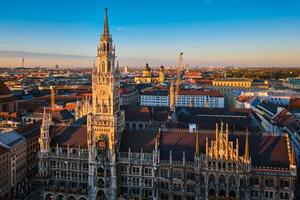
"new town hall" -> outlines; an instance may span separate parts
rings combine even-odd
[[[229,131],[227,123],[217,123],[215,129],[209,130],[195,127],[191,129],[180,129],[169,126],[165,123],[155,130],[131,130],[125,127],[126,121],[124,112],[120,107],[120,76],[119,67],[115,60],[115,50],[109,30],[107,12],[105,14],[104,28],[97,51],[97,64],[93,72],[92,84],[93,90],[92,98],[89,106],[82,110],[75,121],[67,126],[52,123],[51,114],[44,111],[40,137],[39,168],[39,178],[43,186],[45,199],[69,200],[108,199],[172,199],[177,200],[216,199],[293,199],[296,175],[295,154],[290,147],[289,138],[285,136],[269,136],[261,134],[248,134],[248,129],[241,133],[236,133]]]

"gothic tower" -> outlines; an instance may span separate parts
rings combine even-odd
[[[109,31],[107,9],[105,9],[104,30],[100,39],[100,47],[97,48],[97,65],[93,72],[92,85],[93,90],[92,99],[92,113],[88,115],[87,119],[89,158],[89,173],[90,199],[116,199],[116,154],[119,145],[121,133],[124,128],[124,115],[120,110],[120,96],[119,92],[120,82],[120,76],[118,67],[115,68],[115,48],[113,44],[111,35]]]
[[[40,133],[39,142],[40,146],[39,165],[39,176],[42,180],[42,178],[47,176],[48,174],[48,158],[50,150],[50,144],[51,138],[49,134],[49,131],[52,120],[51,113],[47,113],[45,107],[44,109],[42,123],[40,129]]]

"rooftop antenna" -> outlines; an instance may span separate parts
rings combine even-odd
[[[24,63],[25,61],[23,55],[22,57],[22,67],[24,67]]]

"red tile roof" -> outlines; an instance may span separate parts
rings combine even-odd
[[[122,152],[128,152],[129,149],[129,147],[132,152],[141,152],[141,149],[143,149],[143,152],[150,153],[152,153],[155,147],[155,139],[157,135],[153,132],[145,131],[124,131],[126,132],[122,133],[122,138],[119,151]]]
[[[151,120],[150,112],[148,107],[139,107],[131,106],[125,109],[125,117],[126,121],[147,121],[147,122]]]
[[[52,139],[51,142],[51,146],[55,146],[58,144],[59,146],[66,147],[69,145],[71,147],[78,147],[78,145],[82,148],[87,148],[87,128],[85,127],[57,126],[51,128],[51,135]]]
[[[287,141],[285,136],[277,136],[257,135],[249,135],[249,144],[250,155],[252,162],[252,166],[257,167],[283,168],[288,170],[289,165]],[[172,158],[176,161],[182,161],[184,150],[186,161],[193,161],[195,153],[195,144],[196,134],[180,131],[165,131],[160,134],[159,148],[161,160],[169,160],[170,149],[172,152]],[[128,152],[129,146],[132,152],[139,152],[146,149],[150,152],[154,149],[156,134],[149,133],[140,131],[141,132],[135,131],[137,132],[124,134],[122,138],[120,152]],[[245,151],[245,135],[239,134],[240,135],[233,134],[229,134],[229,141],[233,141],[234,145],[237,137],[239,141],[239,155],[244,155]],[[200,150],[201,154],[205,154],[206,148],[206,136],[210,140],[215,140],[215,134],[207,133],[200,133],[199,144],[200,142]]]

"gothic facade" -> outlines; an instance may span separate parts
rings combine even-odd
[[[107,9],[105,15],[104,28],[97,51],[97,65],[93,72],[92,82],[93,92],[91,102],[84,102],[78,110],[76,121],[68,125],[52,125],[51,114],[44,111],[40,134],[39,169],[39,178],[43,186],[45,199],[69,200],[154,199],[194,200],[202,199],[293,199],[296,174],[295,155],[290,148],[289,138],[285,136],[269,136],[249,134],[228,134],[228,126],[221,123],[220,127],[216,124],[215,133],[198,129],[191,131],[183,129],[170,129],[163,127],[152,132],[148,132],[144,130],[124,130],[125,122],[124,113],[120,108],[120,96],[119,92],[120,82],[119,68],[115,60],[115,50],[109,30],[107,13]]]

